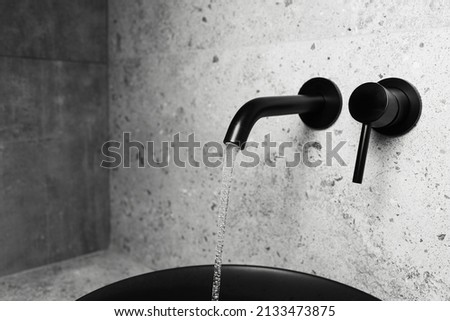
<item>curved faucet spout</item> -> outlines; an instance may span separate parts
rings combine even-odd
[[[286,96],[263,97],[253,99],[243,105],[235,115],[230,124],[224,139],[224,144],[233,144],[238,146],[243,149],[253,126],[257,120],[263,117],[276,116],[294,114],[299,114],[302,119],[309,127],[317,129],[323,129],[332,125],[340,114],[342,103],[342,99],[339,91],[336,85],[332,82],[324,78],[313,78],[303,85],[298,95]]]
[[[313,96],[297,95],[295,96],[279,96],[255,98],[244,104],[238,111],[233,118],[230,124],[224,139],[225,144],[231,143],[236,145],[243,149],[250,133],[252,128],[258,119],[265,117],[295,114],[302,114],[310,112],[317,112],[324,107],[325,101],[323,97],[319,96]]]

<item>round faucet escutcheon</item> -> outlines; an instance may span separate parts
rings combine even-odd
[[[372,129],[383,135],[395,137],[403,135],[409,132],[417,123],[421,116],[422,104],[420,94],[414,86],[405,80],[397,78],[386,78],[377,83],[371,82],[365,83],[356,88],[351,95],[349,99],[349,110],[352,117],[357,121],[362,123],[362,127],[353,178],[353,182],[358,183],[362,182],[363,175],[370,138],[370,134]]]
[[[306,113],[299,115],[303,122],[310,128],[319,130],[328,128],[334,124],[340,115],[342,107],[342,96],[338,87],[334,82],[328,79],[320,77],[316,77],[309,80],[303,84],[299,91],[298,95],[313,96],[319,96],[323,98],[324,102],[323,106],[319,111]]]

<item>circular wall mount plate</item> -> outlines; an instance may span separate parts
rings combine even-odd
[[[394,126],[389,126],[378,128],[372,128],[377,132],[389,136],[399,136],[403,135],[407,133],[414,128],[420,118],[422,109],[422,103],[420,95],[416,88],[410,83],[402,79],[396,78],[388,78],[377,82],[384,87],[388,89],[395,89],[399,90],[405,94],[409,101],[409,105],[407,108],[405,116],[400,120],[395,122]]]
[[[323,109],[319,112],[302,114],[300,117],[307,126],[314,129],[325,129],[333,125],[339,116],[342,108],[342,96],[336,84],[330,80],[320,77],[310,79],[304,84],[299,91],[299,95],[314,96],[320,95],[324,98],[325,102]]]

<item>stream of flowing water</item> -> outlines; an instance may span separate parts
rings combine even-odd
[[[230,144],[226,146],[223,165],[222,176],[222,185],[220,195],[220,202],[217,223],[217,229],[218,227],[215,253],[214,274],[213,278],[212,295],[212,301],[218,301],[220,293],[221,274],[222,258],[226,225],[230,191],[232,181],[234,164],[236,156],[239,150],[237,146]]]

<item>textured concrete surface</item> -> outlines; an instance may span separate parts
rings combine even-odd
[[[148,268],[137,262],[133,262],[130,258],[118,252],[110,250],[89,255],[54,264],[28,271],[0,278],[0,301],[15,300],[19,300],[23,301],[32,300],[38,300],[42,301],[51,300],[75,300],[86,294],[103,286],[107,285],[125,278],[149,272]]]
[[[303,1],[135,1],[111,0],[110,5],[110,118],[111,136],[118,140],[126,130],[137,140],[172,141],[174,133],[181,132],[183,138],[192,131],[201,142],[216,141],[221,143],[231,117],[243,103],[257,96],[295,94],[303,83],[311,77],[320,76],[334,80],[342,90],[344,101],[343,113],[335,125],[327,131],[314,131],[305,127],[297,116],[262,119],[254,127],[250,139],[261,143],[266,133],[270,133],[273,141],[294,141],[297,150],[307,142],[314,142],[310,157],[325,160],[326,132],[331,132],[334,146],[340,141],[347,141],[340,153],[347,166],[335,163],[331,166],[284,168],[284,160],[275,151],[276,169],[263,164],[253,168],[236,167],[224,254],[224,262],[255,264],[283,267],[319,275],[345,283],[387,300],[450,300],[450,222],[448,218],[450,201],[449,166],[450,162],[448,108],[450,93],[447,83],[450,66],[447,59],[450,46],[448,15],[450,4],[443,1]],[[136,168],[140,158],[133,154],[133,168],[113,170],[111,176],[112,224],[114,244],[154,269],[213,262],[218,195],[220,186],[220,168],[178,168],[171,162],[168,168]],[[352,184],[351,180],[360,127],[349,115],[347,105],[349,95],[361,83],[389,77],[404,78],[416,85],[423,98],[423,115],[417,127],[406,136],[394,138],[373,134],[363,185]]]
[[[21,0],[17,1],[0,1],[0,139],[0,275],[12,273],[102,249],[109,245],[109,216],[108,173],[99,168],[100,154],[99,147],[106,140],[108,133],[106,42],[106,1],[33,1]]]
[[[77,61],[106,62],[106,55],[107,1],[103,0],[43,0],[39,1],[27,0],[0,0],[0,55],[7,56],[51,59]]]
[[[11,273],[102,249],[109,245],[109,217],[108,172],[99,167],[100,157],[99,147],[107,139],[107,70],[105,65],[0,57],[0,144],[1,174],[0,205],[0,275]]]

